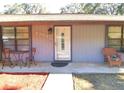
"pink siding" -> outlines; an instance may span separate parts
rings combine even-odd
[[[75,62],[96,62],[100,63],[103,62],[103,55],[101,51],[102,51],[102,47],[103,49],[105,45],[105,25],[101,25],[97,24],[98,25],[94,24],[96,25],[81,24],[83,25],[73,25],[72,28],[72,53],[73,53],[72,56],[72,60]]]
[[[48,28],[52,26],[48,25],[33,25],[32,28],[32,46],[36,48],[37,50],[37,52],[35,56],[36,61],[53,61],[53,34],[48,34]]]
[[[105,46],[104,43],[105,37],[104,39],[105,31],[105,25],[94,25],[82,24],[80,25],[72,25],[72,61],[75,62],[103,62],[103,56],[101,52],[102,48]],[[32,44],[37,50],[36,56],[35,57],[36,61],[50,61],[50,62],[54,60],[54,56],[53,54],[54,50],[53,45],[53,34],[49,35],[48,32],[48,28],[53,26],[49,25],[33,25],[32,28]]]

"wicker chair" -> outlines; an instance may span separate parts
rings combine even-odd
[[[10,53],[10,49],[9,48],[5,48],[3,49],[3,53],[2,66],[2,70],[3,68],[7,62],[8,64],[9,62],[9,66],[12,66],[13,65],[11,61]]]
[[[122,62],[120,54],[115,50],[117,49],[111,48],[103,48],[103,50],[102,50],[105,60],[105,62],[106,60],[110,67],[111,66],[119,66],[123,63]],[[113,61],[111,57],[113,55],[117,55],[119,58],[119,60]]]
[[[31,64],[34,63],[36,65],[37,65],[35,61],[34,57],[36,53],[36,48],[32,48],[32,56],[30,57],[31,56],[26,57],[26,61],[29,68]],[[29,62],[29,66],[28,64]]]

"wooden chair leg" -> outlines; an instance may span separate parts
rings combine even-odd
[[[121,63],[119,63],[118,67],[122,66],[121,65]]]
[[[111,68],[113,66],[111,62],[110,61],[109,65]]]
[[[33,61],[34,65],[37,65],[35,61],[34,56],[32,58],[32,63]]]
[[[28,67],[29,69],[30,67],[30,62],[29,58],[26,58],[26,63]]]
[[[33,59],[34,65],[37,65],[35,61]]]
[[[37,65],[33,57],[31,61],[29,58],[26,58],[26,62],[28,67],[30,68],[31,66],[31,64]]]
[[[2,70],[4,68],[5,64],[5,63],[9,64],[9,67],[12,67],[13,65],[13,63],[9,60],[6,61],[5,59],[2,63]]]
[[[112,65],[109,65],[109,67],[112,67]]]
[[[31,65],[31,61],[28,61],[29,64],[28,65],[29,69]]]
[[[27,62],[25,62],[23,63],[25,67],[27,66]]]
[[[2,70],[4,68],[5,62],[4,60],[2,64]]]
[[[14,65],[11,60],[10,62],[9,60],[10,66],[12,69],[14,66]]]
[[[18,62],[21,64],[19,64],[20,66],[20,70],[22,67],[22,62]]]

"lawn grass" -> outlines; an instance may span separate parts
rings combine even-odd
[[[48,73],[40,73],[38,74],[0,74],[0,89],[3,90],[37,90],[42,89],[43,86],[48,76]]]
[[[73,82],[75,90],[124,90],[124,74],[73,74]]]

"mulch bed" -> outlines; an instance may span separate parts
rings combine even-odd
[[[103,74],[73,74],[74,88],[76,90],[124,90],[124,74],[107,74],[101,73]]]
[[[47,79],[49,73],[0,73],[0,90],[38,90],[42,89]]]

